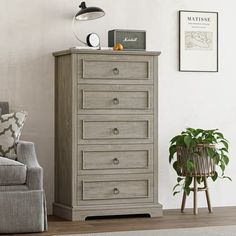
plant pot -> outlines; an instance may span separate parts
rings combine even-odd
[[[208,156],[207,151],[208,148],[215,148],[215,145],[208,145],[200,144],[196,147],[191,149],[181,146],[177,146],[177,154],[178,172],[179,176],[187,176],[200,177],[207,176],[205,177],[212,176],[213,176],[215,171],[215,164],[213,159]],[[192,166],[192,168],[187,168],[187,163],[188,163],[191,162]]]

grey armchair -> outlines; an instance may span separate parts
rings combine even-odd
[[[39,232],[47,230],[47,221],[46,204],[43,186],[43,171],[38,163],[35,151],[34,145],[32,142],[20,141],[17,145],[17,161],[11,160],[6,158],[0,157],[0,233],[16,233]],[[0,107],[3,113],[7,113],[8,109],[0,103]]]

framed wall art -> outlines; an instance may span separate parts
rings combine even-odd
[[[188,11],[180,10],[179,13],[179,71],[183,71],[210,72],[218,72],[218,12],[192,11]]]

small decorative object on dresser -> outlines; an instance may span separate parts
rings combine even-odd
[[[124,48],[122,44],[118,43],[117,42],[113,48],[114,51],[117,51],[124,50]]]
[[[108,33],[108,45],[109,47],[113,47],[118,43],[120,43],[122,45],[123,45],[124,50],[146,50],[146,31],[140,30],[121,30],[115,29],[117,30],[110,30]]]
[[[54,214],[70,220],[84,220],[87,216],[137,214],[149,214],[153,216],[162,216],[162,207],[158,202],[158,163],[157,138],[158,126],[157,95],[158,85],[157,80],[159,52],[135,52],[103,50],[99,51],[71,49],[54,53],[56,63],[55,94],[56,123],[55,132],[55,193]]]

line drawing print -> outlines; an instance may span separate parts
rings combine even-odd
[[[201,31],[185,31],[185,49],[188,50],[201,50],[199,51],[206,50],[213,50],[213,32]]]

